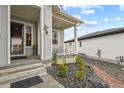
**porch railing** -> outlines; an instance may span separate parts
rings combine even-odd
[[[69,46],[65,46],[65,53],[68,54],[74,54],[75,52],[75,46],[73,45]]]
[[[63,46],[56,46],[58,47],[53,47],[53,52],[57,54],[57,55],[62,54],[64,53],[64,49]]]
[[[70,46],[65,46],[65,51],[64,48],[64,46],[58,46],[53,48],[53,52],[57,54],[58,55],[63,55],[64,54],[64,50],[65,52],[65,54],[74,54],[74,53],[75,48],[73,44],[70,48]]]

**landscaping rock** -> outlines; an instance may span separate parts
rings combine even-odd
[[[87,74],[85,78],[81,80],[77,80],[74,76],[75,71],[77,71],[76,66],[74,63],[70,63],[69,66],[69,71],[67,75],[67,78],[62,78],[58,76],[58,68],[56,66],[52,66],[47,68],[47,72],[54,78],[64,86],[64,87],[69,88],[86,88],[84,87],[89,88],[105,88],[109,87],[105,82],[96,75],[92,67],[91,66],[87,66]]]

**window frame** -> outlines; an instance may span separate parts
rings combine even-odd
[[[52,31],[52,43],[53,45],[58,45],[59,43],[59,35],[58,31]],[[55,43],[57,44],[53,43],[53,40],[57,40],[57,43]],[[56,39],[54,36],[53,38],[53,33],[55,36],[55,32],[57,36]]]
[[[26,48],[30,48],[33,47],[33,24],[25,24],[25,44]],[[26,45],[27,41],[26,39],[27,31],[26,26],[30,26],[31,28],[31,46],[27,46],[27,43]]]

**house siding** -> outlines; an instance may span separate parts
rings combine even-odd
[[[124,33],[119,33],[117,34],[109,35],[107,36],[103,36],[95,38],[87,39],[83,40],[79,40],[82,42],[82,47],[79,47],[79,48],[78,52],[81,53],[83,53],[90,56],[98,57],[96,53],[97,53],[98,50],[101,50],[101,58],[115,59],[113,60],[117,59],[114,57],[120,56],[124,56],[124,46],[123,42],[124,38]],[[65,44],[69,46],[69,43],[67,43]],[[73,44],[75,43],[73,42],[72,42]]]
[[[117,34],[106,36],[95,38],[89,39],[82,41],[82,49],[80,51],[88,55],[94,56],[98,56],[96,54],[99,49],[101,50],[101,57],[104,58],[115,59],[115,57],[120,56],[124,56],[124,46],[123,42],[124,38],[124,33],[119,33],[121,34]]]

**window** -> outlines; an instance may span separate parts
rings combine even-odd
[[[54,31],[52,33],[52,44],[58,44],[58,32]]]
[[[32,35],[31,26],[26,26],[26,46],[31,46],[32,44]]]
[[[70,46],[73,44],[69,43]]]
[[[82,46],[82,42],[80,40],[79,45],[81,48]]]

